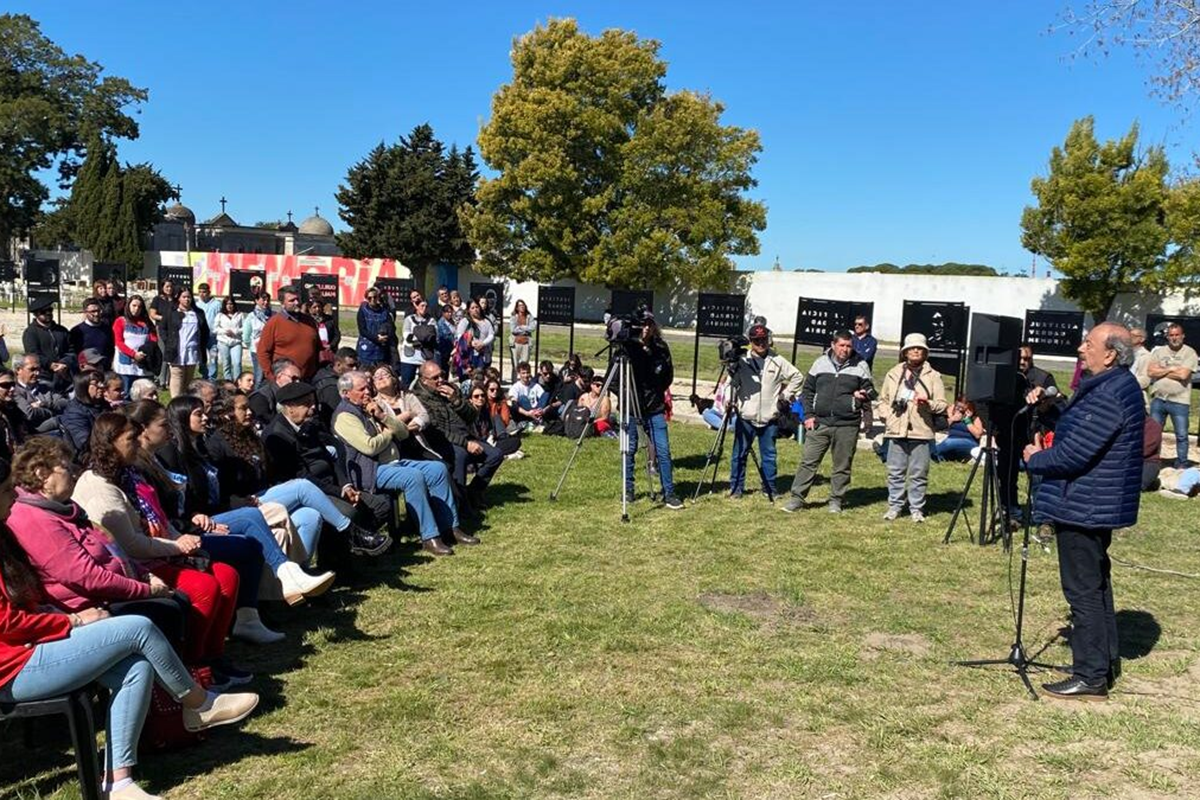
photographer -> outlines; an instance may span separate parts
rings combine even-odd
[[[835,333],[829,350],[815,361],[803,385],[802,398],[806,413],[804,424],[806,431],[802,459],[791,490],[791,497],[783,507],[784,512],[794,512],[804,507],[806,499],[824,455],[832,447],[831,487],[828,508],[831,514],[842,511],[842,501],[849,484],[863,407],[876,397],[868,363],[854,349],[852,333],[843,329]]]
[[[946,414],[947,406],[943,377],[928,363],[928,346],[924,334],[914,333],[905,337],[901,352],[901,361],[885,375],[880,397],[886,414],[884,438],[889,439],[887,457],[889,506],[883,518],[890,521],[898,518],[904,505],[906,479],[908,484],[907,498],[913,522],[924,522],[924,506],[935,426],[935,416]]]
[[[667,428],[665,394],[669,390],[674,376],[671,354],[652,315],[646,311],[641,318],[640,340],[627,342],[623,348],[629,360],[636,389],[636,414],[642,427],[650,438],[657,461],[665,505],[672,509],[683,509],[683,504],[675,494]],[[630,425],[629,430],[629,446],[626,456],[626,496],[631,502],[634,498],[635,457],[638,447],[637,425]]]
[[[781,399],[791,401],[800,390],[804,377],[791,363],[769,349],[769,332],[764,324],[756,324],[749,329],[750,352],[743,355],[730,368],[730,385],[739,413],[731,422],[735,434],[730,473],[730,497],[740,498],[744,491],[746,464],[754,439],[758,441],[765,490],[772,499],[775,493],[776,465],[775,441],[777,430],[778,404]]]

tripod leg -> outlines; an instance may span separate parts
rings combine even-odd
[[[578,455],[591,423],[588,424],[581,433],[576,442],[575,447],[565,467],[555,488],[550,496],[550,500],[555,500],[560,492],[567,475]],[[613,380],[617,373],[615,370],[610,369],[601,390],[601,397],[606,397],[609,391]],[[622,483],[622,493],[624,493],[624,483]],[[622,449],[622,459],[624,452]]]
[[[980,456],[973,461],[967,480],[943,539],[943,544],[949,544],[954,530],[959,519],[964,509],[969,493],[985,451],[981,451]],[[972,533],[970,541],[974,542],[974,536]],[[969,522],[968,524],[968,530],[970,533]]]

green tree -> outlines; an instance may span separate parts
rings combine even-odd
[[[37,22],[25,15],[4,14],[0,16],[0,242],[19,232],[28,231],[37,219],[43,202],[49,197],[49,188],[41,181],[41,172],[57,167],[60,188],[69,186],[86,154],[85,143],[96,136],[108,138],[137,138],[137,123],[124,109],[147,98],[146,90],[134,87],[124,78],[102,76],[103,68],[80,55],[69,55],[42,34]]]
[[[1095,138],[1093,118],[1087,117],[1074,122],[1063,146],[1052,148],[1048,176],[1034,178],[1030,186],[1038,204],[1024,209],[1021,221],[1023,246],[1046,259],[1064,276],[1063,292],[1099,320],[1106,319],[1118,292],[1142,289],[1156,291],[1162,289],[1169,233],[1165,224],[1168,162],[1161,148],[1154,146],[1141,153],[1137,152],[1138,127],[1135,123],[1123,138],[1101,144]]]
[[[743,195],[756,184],[749,174],[761,148],[757,132],[719,124],[723,106],[706,96],[686,91],[668,94],[662,85],[667,71],[654,40],[641,40],[632,32],[609,30],[594,38],[582,33],[572,19],[552,20],[513,42],[513,79],[494,94],[491,118],[479,133],[480,154],[498,176],[481,180],[474,205],[462,208],[461,217],[485,273],[546,282],[565,276],[616,287],[659,286],[678,280],[695,287],[724,286],[733,265],[731,256],[758,254],[757,232],[765,228],[765,206]]]
[[[448,154],[428,124],[421,124],[393,145],[379,144],[362,160],[351,167],[337,194],[340,216],[350,226],[348,231],[338,235],[339,246],[351,257],[393,257],[412,268],[428,268],[441,262],[468,267],[474,260],[474,250],[468,246],[457,213],[458,207],[472,202],[476,173],[473,153],[469,147],[462,151],[453,146]]]

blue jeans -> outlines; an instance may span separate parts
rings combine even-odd
[[[741,493],[744,489],[747,459],[754,440],[758,442],[765,487],[773,497],[775,492],[776,478],[776,444],[777,425],[772,423],[759,427],[739,418],[733,425],[734,441],[732,453],[730,480],[730,493]]]
[[[422,364],[408,363],[400,362],[399,367],[398,380],[401,386],[406,390],[411,386]]]
[[[261,512],[257,508],[245,507],[221,513],[211,517],[213,521],[228,526],[229,534],[254,540],[261,547],[263,559],[273,572],[278,570],[288,560],[275,539]]]
[[[1187,466],[1188,444],[1189,404],[1171,402],[1156,398],[1151,401],[1150,414],[1159,424],[1163,425],[1167,417],[1170,417],[1176,440],[1176,467],[1182,468]]]
[[[702,412],[702,419],[708,426],[714,430],[718,430],[722,427],[723,416],[714,409],[710,407]],[[730,420],[731,423],[737,420],[736,413],[731,415]]]
[[[979,444],[976,440],[960,437],[946,439],[934,446],[933,457],[934,461],[962,461],[969,460],[971,451]]]
[[[137,762],[137,745],[149,706],[153,684],[156,678],[175,699],[180,699],[197,687],[188,671],[158,629],[144,616],[126,616],[106,619],[73,629],[68,638],[35,645],[31,658],[8,686],[0,689],[0,701],[21,702],[46,699],[76,690],[95,680],[112,692],[108,710],[106,745],[106,763],[109,771],[134,766]]]
[[[675,490],[665,414],[659,412],[644,419],[642,425],[654,447],[664,497],[674,496]],[[626,460],[626,492],[632,495],[634,488],[635,458],[638,447],[638,425],[632,424],[628,428],[629,444]]]
[[[217,376],[218,360],[218,346],[215,345],[207,350],[207,359],[205,369],[205,374],[200,376],[211,380],[215,380]]]
[[[278,503],[286,508],[310,558],[316,551],[323,523],[328,523],[340,532],[350,528],[351,520],[341,513],[325,493],[308,479],[294,479],[277,485],[258,495],[260,501]]]
[[[416,516],[422,540],[428,540],[438,536],[441,528],[448,530],[459,527],[458,511],[453,497],[450,474],[445,464],[439,461],[400,460],[380,465],[376,473],[376,491],[393,493],[403,492],[407,510]]]
[[[243,351],[242,344],[239,342],[235,344],[226,344],[222,343],[218,345],[219,361],[226,380],[236,380],[242,370],[242,355]]]
[[[249,350],[249,354],[252,364],[252,370],[254,377],[254,387],[257,388],[263,383],[263,374],[261,366],[256,353],[256,348],[252,347]]]

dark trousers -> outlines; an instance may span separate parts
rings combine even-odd
[[[1107,553],[1112,537],[1111,530],[1082,529],[1059,524],[1057,532],[1057,543],[1062,589],[1072,614],[1072,627],[1070,642],[1072,648],[1074,676],[1093,684],[1104,681],[1111,664],[1120,658],[1111,579],[1111,564]]]
[[[258,595],[264,560],[261,546],[254,540],[244,536],[204,534],[201,538],[202,546],[209,554],[212,560],[227,564],[237,571],[239,578],[237,608],[256,608],[258,604]]]
[[[184,653],[183,643],[186,632],[186,614],[191,606],[182,597],[174,596],[115,602],[109,604],[108,609],[112,616],[126,616],[135,615],[147,618],[164,636],[178,654]]]
[[[832,455],[830,499],[842,500],[850,484],[852,464],[857,445],[858,425],[833,426],[816,424],[812,430],[806,431],[802,458],[790,493],[804,500],[810,490],[821,462],[828,451],[832,449]]]
[[[466,485],[466,470],[469,463],[477,464],[476,475],[475,479],[485,485],[489,482],[504,460],[504,452],[484,441],[475,440],[483,448],[482,453],[475,455],[470,454],[465,448],[452,444],[454,455],[453,476],[455,481],[460,487]]]

